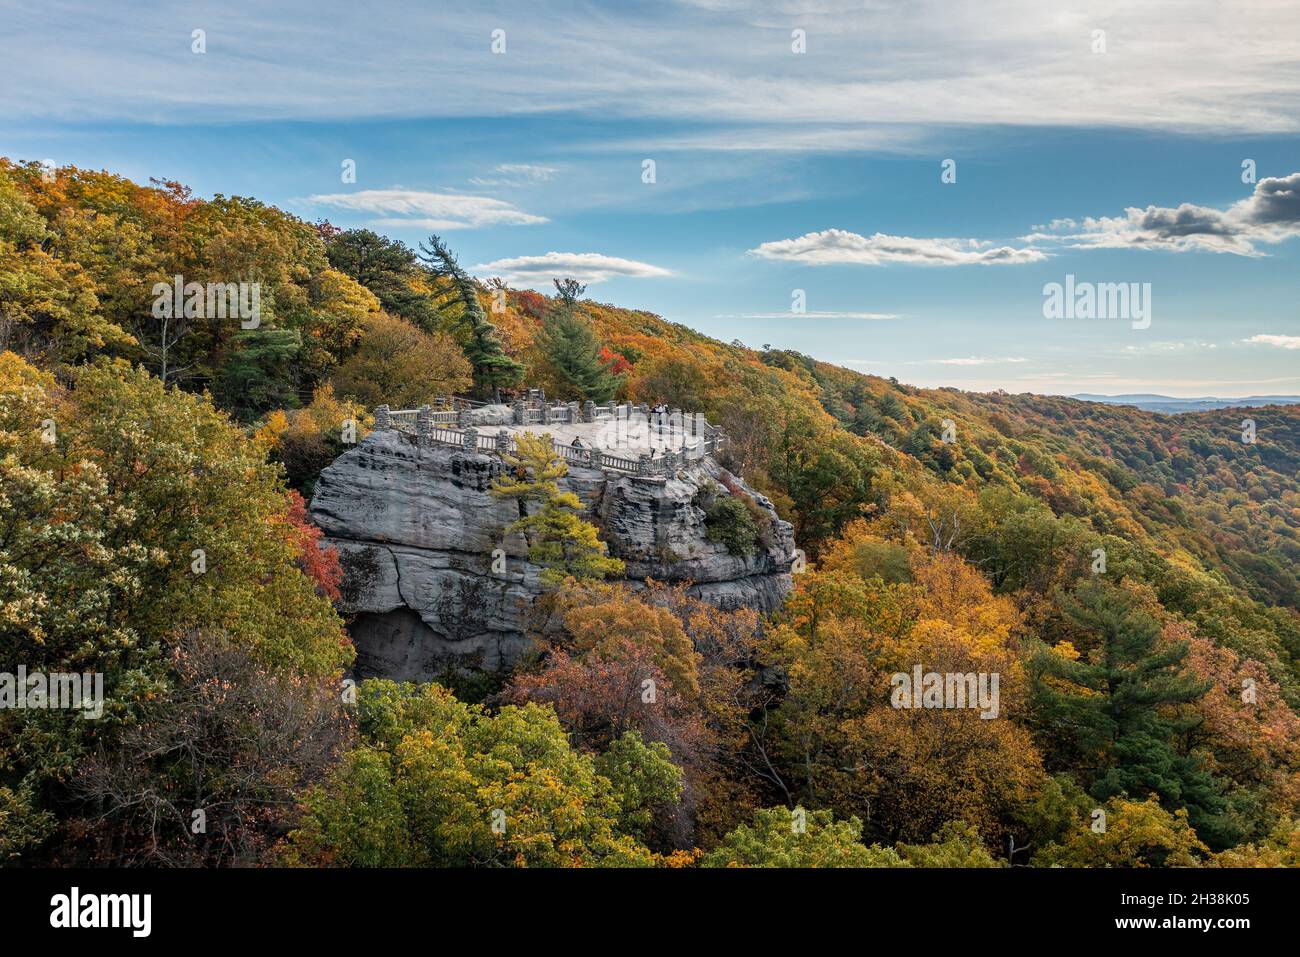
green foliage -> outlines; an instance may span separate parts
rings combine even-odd
[[[328,783],[310,792],[303,825],[291,835],[285,858],[290,863],[353,866],[645,866],[654,862],[649,850],[620,828],[624,816],[636,817],[645,801],[665,794],[661,755],[630,742],[613,761],[621,780],[635,789],[626,795],[597,769],[593,759],[573,750],[553,711],[533,705],[503,707],[496,715],[458,701],[438,685],[415,686],[375,680],[360,687],[362,745],[350,753]],[[649,767],[633,768],[627,762],[649,755],[655,755]]]
[[[758,526],[745,502],[736,496],[725,495],[716,497],[705,507],[706,538],[710,541],[723,543],[731,554],[741,556],[753,554],[758,540]]]
[[[752,823],[740,825],[725,837],[718,848],[705,855],[699,865],[708,868],[731,867],[895,867],[910,866],[891,849],[864,846],[860,841],[862,825],[856,817],[837,822],[829,811],[800,812],[799,819],[788,807],[755,810]]]
[[[218,402],[238,420],[247,423],[274,409],[296,407],[297,401],[295,366],[302,348],[301,335],[295,330],[260,329],[240,332],[232,342],[230,355],[222,367],[214,390]]]
[[[579,517],[582,506],[576,494],[560,491],[555,481],[567,474],[567,464],[554,453],[551,435],[536,436],[525,433],[517,437],[518,455],[506,456],[506,463],[514,473],[504,473],[492,484],[491,493],[496,497],[519,501],[521,517],[507,526],[506,532],[522,534],[529,546],[529,560],[543,567],[542,581],[550,585],[558,585],[570,576],[578,580],[599,579],[622,574],[625,563],[607,555],[607,545],[598,538],[598,528]],[[538,505],[536,511],[527,513],[528,504]]]
[[[22,787],[15,791],[5,786],[0,786],[0,865],[10,864],[20,859],[24,853],[37,847],[53,832],[55,824],[54,814],[35,808],[30,790]]]
[[[1036,694],[1041,721],[1072,736],[1086,765],[1096,768],[1089,791],[1097,799],[1154,792],[1170,805],[1193,807],[1202,825],[1212,830],[1224,806],[1216,784],[1197,756],[1180,752],[1176,742],[1199,720],[1179,718],[1174,706],[1197,702],[1210,686],[1183,672],[1188,649],[1185,641],[1161,644],[1159,623],[1120,590],[1092,580],[1081,585],[1064,609],[1070,621],[1097,641],[1094,655],[1075,661],[1050,651],[1039,652],[1035,660],[1038,671]]]
[[[331,266],[352,278],[376,296],[385,312],[405,320],[425,332],[434,332],[439,318],[434,298],[427,288],[416,254],[402,243],[363,229],[351,229],[333,234],[326,239],[325,247]]]
[[[942,868],[989,868],[1006,866],[991,856],[982,841],[978,831],[970,824],[960,821],[949,821],[935,834],[932,842],[927,844],[898,844],[897,849],[901,858],[913,867]]]
[[[576,314],[572,306],[562,306],[554,310],[547,317],[539,345],[556,378],[565,388],[570,397],[602,403],[612,400],[623,379],[611,371],[612,362],[601,358],[601,344],[588,324]]]
[[[507,355],[502,345],[497,329],[487,318],[478,299],[478,289],[473,280],[459,265],[451,251],[438,236],[432,234],[420,248],[423,260],[435,276],[449,280],[451,285],[451,302],[459,307],[459,321],[467,329],[467,340],[464,344],[465,355],[472,367],[476,391],[481,395],[490,395],[499,388],[517,386],[522,382],[525,370],[523,364]]]
[[[595,770],[610,781],[619,799],[619,828],[645,842],[657,814],[676,805],[681,798],[683,790],[681,769],[672,763],[668,747],[662,742],[644,742],[639,731],[629,730],[613,741],[607,750],[594,758]]]
[[[1155,796],[1142,801],[1113,798],[1103,806],[1104,817],[1091,815],[1078,819],[1059,844],[1051,843],[1034,855],[1033,863],[1038,866],[1084,867],[1187,867],[1200,865],[1209,854],[1188,822],[1188,811],[1181,808],[1172,813],[1162,808]]]

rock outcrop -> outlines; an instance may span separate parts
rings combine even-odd
[[[502,530],[519,516],[517,502],[494,499],[488,490],[505,465],[497,456],[445,447],[418,447],[411,435],[379,430],[340,457],[322,472],[310,505],[312,518],[341,556],[345,573],[343,593],[358,654],[357,674],[424,681],[451,668],[496,670],[508,665],[529,649],[530,607],[543,590],[539,567],[528,561],[525,541]],[[778,519],[769,502],[705,457],[669,477],[637,477],[574,467],[559,485],[577,494],[613,554],[624,561],[631,582],[686,583],[691,594],[722,607],[749,606],[765,612],[778,607],[790,586],[790,567],[795,555],[791,525]],[[753,554],[734,555],[721,543],[709,540],[700,495],[729,495],[718,480],[729,482],[757,504],[762,534]]]

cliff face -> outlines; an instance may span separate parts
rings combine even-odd
[[[488,488],[504,466],[497,456],[445,447],[418,447],[411,437],[395,431],[375,432],[323,470],[310,506],[313,520],[341,555],[345,573],[343,588],[346,610],[355,615],[351,629],[358,653],[357,674],[424,681],[451,668],[497,670],[527,651],[531,603],[542,593],[539,567],[528,562],[524,539],[502,532],[519,515],[516,502],[493,499]],[[668,477],[635,477],[573,467],[559,486],[576,493],[614,555],[624,560],[630,581],[688,582],[691,594],[724,607],[750,606],[765,612],[777,608],[790,587],[790,566],[795,556],[791,526],[777,518],[769,501],[735,480],[767,517],[764,539],[752,555],[732,555],[723,544],[707,540],[704,510],[696,504],[700,490],[727,495],[716,483],[724,473],[707,457]]]

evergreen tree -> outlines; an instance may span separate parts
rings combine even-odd
[[[1073,740],[1083,763],[1093,769],[1090,794],[1099,801],[1125,795],[1139,800],[1153,793],[1169,808],[1188,807],[1194,824],[1208,842],[1221,843],[1232,829],[1222,815],[1225,805],[1216,781],[1203,767],[1198,755],[1182,753],[1176,744],[1200,719],[1182,717],[1177,706],[1190,704],[1200,699],[1210,687],[1183,671],[1189,648],[1185,641],[1162,644],[1159,622],[1127,595],[1110,585],[1088,580],[1063,607],[1069,621],[1100,640],[1093,653],[1076,659],[1049,650],[1035,656],[1035,689],[1039,718],[1048,732]]]
[[[365,229],[353,229],[339,232],[326,240],[326,251],[331,266],[356,280],[368,289],[379,299],[384,311],[407,320],[426,332],[435,330],[438,314],[432,296],[421,287],[417,255],[400,241],[392,240]]]
[[[542,351],[558,379],[581,399],[604,403],[612,399],[621,383],[621,376],[612,373],[613,360],[601,357],[601,344],[592,329],[576,312],[576,302],[586,287],[571,279],[555,282],[560,301],[547,317],[540,343]]]
[[[523,534],[529,546],[529,560],[544,567],[543,581],[554,586],[569,576],[579,579],[600,579],[624,572],[623,561],[607,556],[607,544],[599,540],[597,527],[579,517],[581,502],[573,492],[560,492],[555,480],[567,474],[567,464],[555,455],[550,435],[536,436],[525,433],[517,437],[518,453],[504,458],[514,474],[505,473],[492,485],[491,493],[498,498],[513,498],[519,502],[520,518],[507,527],[507,532]],[[528,503],[541,505],[535,513],[528,514]]]
[[[452,294],[461,306],[460,320],[467,326],[468,340],[464,345],[465,354],[473,369],[476,393],[483,396],[493,395],[501,387],[516,387],[522,382],[525,369],[524,365],[506,354],[495,326],[488,319],[478,299],[478,289],[473,279],[459,265],[451,251],[437,235],[430,235],[427,245],[420,244],[421,258],[436,276],[449,279],[452,285]]]
[[[302,336],[297,330],[273,329],[240,331],[234,338],[233,348],[221,367],[215,387],[216,396],[222,407],[240,422],[249,422],[270,410],[297,407],[296,364],[302,348]]]

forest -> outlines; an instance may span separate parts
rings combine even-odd
[[[915,388],[781,350],[720,342],[650,313],[594,301],[572,280],[548,295],[470,276],[438,235],[413,248],[370,231],[307,222],[249,197],[196,198],[181,182],[138,184],[112,173],[0,159],[0,670],[103,675],[103,716],[56,708],[0,708],[0,860],[8,865],[386,867],[1269,867],[1300,866],[1300,405],[1166,415],[1060,397]],[[371,430],[375,405],[410,408],[440,396],[508,397],[528,385],[569,400],[656,402],[703,412],[729,436],[719,464],[770,499],[807,559],[779,611],[723,610],[666,585],[630,588],[590,522],[553,486],[564,465],[526,448],[495,493],[519,498],[550,584],[545,612],[562,626],[537,637],[537,651],[504,675],[420,685],[375,679],[353,683],[342,566],[306,512],[319,472]],[[996,717],[971,708],[897,706],[893,677],[925,672],[998,676]],[[257,284],[256,314],[153,306],[182,277],[184,284]],[[710,505],[719,540],[743,552],[766,533],[752,508]]]

